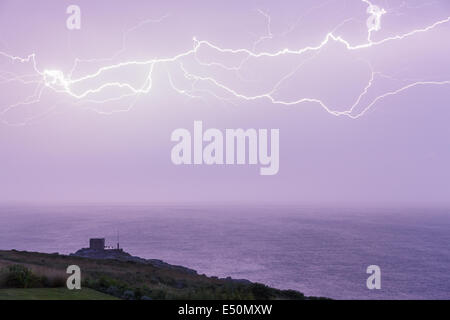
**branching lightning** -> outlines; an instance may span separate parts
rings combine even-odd
[[[442,81],[419,81],[411,82],[398,89],[383,93],[364,105],[360,104],[372,86],[375,78],[381,74],[376,71],[367,63],[370,70],[369,80],[364,89],[344,111],[339,111],[316,97],[304,97],[292,100],[286,100],[275,97],[275,93],[283,84],[289,78],[326,46],[332,42],[341,44],[349,51],[358,51],[406,39],[418,34],[427,32],[450,22],[450,17],[437,21],[430,25],[402,34],[384,38],[380,40],[373,40],[373,34],[382,29],[382,18],[388,11],[373,4],[367,0],[361,0],[367,7],[367,38],[365,42],[357,44],[353,44],[335,33],[335,29],[326,34],[324,38],[318,43],[297,49],[285,48],[274,52],[256,50],[259,44],[264,41],[270,41],[273,37],[270,14],[261,10],[257,11],[267,20],[267,27],[266,34],[259,37],[253,44],[251,49],[241,48],[224,48],[210,41],[193,38],[193,46],[187,50],[170,57],[157,58],[141,61],[132,60],[115,63],[110,63],[125,50],[126,35],[147,23],[157,23],[168,16],[155,20],[147,20],[124,32],[122,48],[110,58],[94,60],[105,64],[94,72],[79,77],[73,76],[80,62],[88,60],[75,59],[73,67],[67,74],[60,70],[40,69],[37,62],[36,53],[31,54],[26,57],[19,57],[0,51],[0,56],[9,60],[13,63],[30,64],[34,72],[26,75],[19,75],[9,72],[0,72],[0,85],[11,82],[19,82],[25,84],[32,84],[36,86],[32,95],[18,102],[5,107],[0,113],[0,118],[15,107],[26,105],[31,105],[40,102],[44,92],[48,90],[71,97],[77,103],[83,103],[102,104],[113,101],[120,101],[125,98],[135,98],[133,103],[121,111],[128,111],[141,95],[150,93],[153,87],[155,66],[161,65],[166,67],[170,86],[178,93],[191,98],[203,99],[205,95],[210,95],[226,103],[231,103],[235,100],[251,101],[256,100],[264,100],[276,105],[292,106],[307,103],[317,104],[330,114],[336,116],[344,116],[354,119],[361,117],[377,103],[381,100],[400,93],[414,87],[429,85],[450,85],[450,80]],[[189,70],[183,62],[184,58],[191,57],[201,66],[215,66],[227,71],[239,73],[245,63],[252,59],[265,58],[269,59],[292,55],[301,56],[311,52],[311,57],[305,60],[279,79],[271,90],[255,95],[249,95],[221,82],[213,76],[203,76]],[[120,70],[128,67],[137,67],[145,72],[145,76],[139,85],[124,80],[108,82],[101,79],[107,72]],[[242,57],[239,63],[231,66],[218,62],[203,62],[198,56],[199,51],[205,48],[218,53]],[[182,89],[176,85],[168,65],[176,66],[182,73],[183,77],[191,83],[191,89]],[[111,88],[123,93],[118,95],[100,99],[92,98],[97,94],[104,92]],[[207,83],[227,95],[223,96],[212,90],[200,90],[195,88],[196,84],[201,82]],[[81,91],[76,87],[93,80],[102,82]],[[6,120],[2,119],[5,123],[10,124]]]

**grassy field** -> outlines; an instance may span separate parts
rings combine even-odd
[[[30,289],[0,289],[0,300],[117,300],[117,298],[91,289],[85,288],[78,290],[69,290],[65,288],[34,288]]]

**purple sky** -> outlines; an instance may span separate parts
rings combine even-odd
[[[0,156],[0,202],[158,202],[213,201],[354,204],[450,205],[450,104],[450,41],[450,5],[449,1],[371,1],[387,12],[381,17],[380,30],[372,32],[372,45],[368,39],[368,4],[363,1],[247,1],[184,1],[60,1],[0,1]],[[205,128],[280,128],[280,172],[274,176],[259,176],[259,166],[174,166],[170,159],[170,133],[177,128],[192,129],[194,120],[202,120]],[[151,76],[152,86],[148,93],[131,95],[127,88],[110,87],[82,97],[77,96],[108,83],[121,82],[138,89],[144,84],[150,65],[146,64],[114,68],[84,81],[73,81],[96,73],[99,69],[130,61],[141,62],[165,58],[169,61],[155,63]],[[81,30],[68,30],[66,9],[72,3],[81,7]],[[60,70],[65,82],[45,87],[44,70]],[[308,50],[301,54],[280,53],[284,48],[299,52],[303,48],[320,46],[330,31],[335,36],[317,50]],[[193,38],[209,43],[183,58],[168,60],[194,48]],[[36,71],[31,62],[13,61],[12,56],[25,58],[35,53]],[[349,110],[367,88],[348,116],[334,113]],[[304,97],[315,101],[287,105]],[[249,50],[255,54],[268,53],[272,56],[248,57]],[[70,73],[76,58],[83,60]],[[266,96],[270,96],[281,103],[272,103]]]

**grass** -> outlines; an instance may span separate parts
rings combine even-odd
[[[0,300],[118,300],[114,297],[91,289],[85,288],[80,289],[82,290],[69,290],[66,288],[33,288],[31,289],[0,289]]]
[[[166,266],[157,266],[150,264],[112,260],[101,260],[62,255],[20,251],[0,251],[0,300],[6,299],[105,299],[113,296],[123,299],[146,299],[161,300],[184,299],[192,300],[203,299],[231,299],[244,300],[261,299],[265,300],[278,299],[292,300],[313,298],[315,297],[305,297],[302,293],[291,290],[280,290],[256,283],[229,280],[192,273]],[[41,285],[47,289],[42,289],[36,284],[30,284],[30,289],[14,291],[8,288],[21,288],[25,286],[12,286],[7,284],[8,270],[12,265],[21,265],[30,270],[32,274],[47,281],[41,281]],[[76,265],[81,268],[82,282],[82,288],[80,292],[68,290],[64,288],[67,277],[66,268],[70,265]]]

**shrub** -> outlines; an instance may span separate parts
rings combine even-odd
[[[270,288],[265,285],[258,283],[254,283],[250,285],[250,288],[255,298],[256,299],[267,300],[271,298],[273,294],[273,289]]]
[[[6,287],[13,288],[28,288],[39,287],[43,286],[42,280],[43,279],[33,274],[31,270],[26,267],[22,265],[12,265],[7,268],[7,271],[5,279],[5,283]]]
[[[282,292],[283,296],[287,298],[288,299],[298,300],[302,300],[306,298],[305,297],[304,294],[293,290],[283,290]]]

